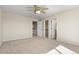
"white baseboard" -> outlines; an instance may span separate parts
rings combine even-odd
[[[27,39],[31,39],[32,37],[28,38],[21,38],[9,39],[3,41],[3,42],[10,41],[16,40]]]

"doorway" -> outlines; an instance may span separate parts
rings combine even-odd
[[[33,37],[36,36],[37,36],[37,21],[33,21],[32,23],[33,27]]]
[[[46,20],[45,23],[45,37],[48,38],[48,20]]]

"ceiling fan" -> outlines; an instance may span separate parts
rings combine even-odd
[[[33,5],[32,9],[33,7],[33,11],[35,14],[39,14],[44,13],[42,14],[47,13],[45,12],[49,9],[47,7],[40,5]]]

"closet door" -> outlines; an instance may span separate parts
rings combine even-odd
[[[54,20],[49,20],[48,25],[49,23],[49,30],[48,28],[49,33],[48,35],[50,37],[48,38],[55,39],[55,28],[56,30],[55,25],[56,21]]]
[[[37,36],[39,37],[43,37],[43,30],[42,21],[38,21],[37,24]]]
[[[0,10],[0,47],[2,43],[2,19],[1,8]]]

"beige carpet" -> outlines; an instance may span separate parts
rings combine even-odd
[[[75,46],[75,45],[68,44],[61,42],[59,42],[55,40],[51,39],[47,39],[46,37],[46,39],[38,38],[34,37],[36,38],[28,39],[23,39],[10,41],[4,42],[0,48],[0,54],[43,54],[47,53],[51,50],[55,48],[60,45],[62,45],[72,50],[72,51],[76,51],[74,52],[79,53],[79,46]]]

